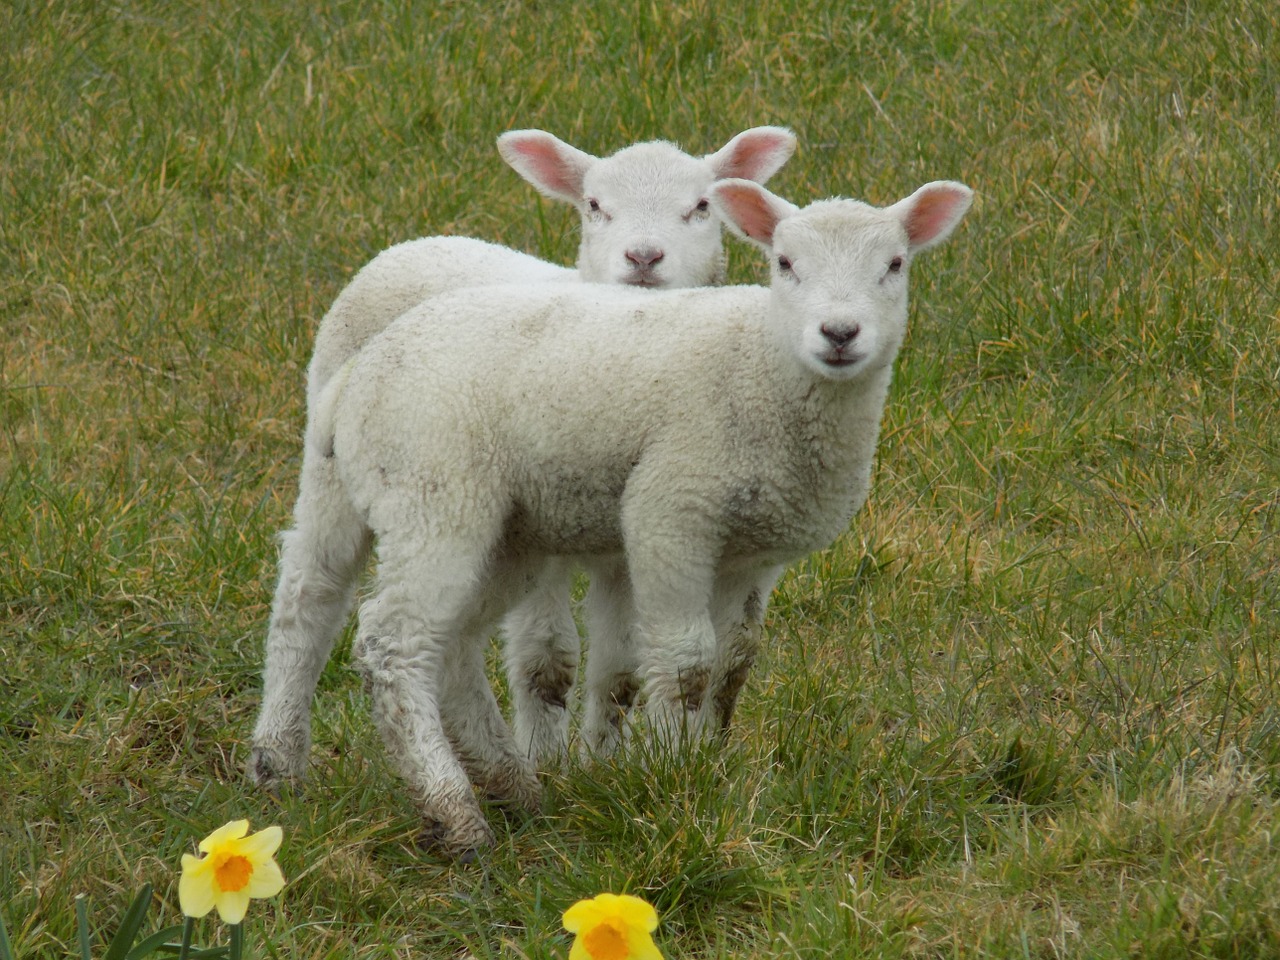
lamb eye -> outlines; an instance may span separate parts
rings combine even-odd
[[[779,256],[777,259],[777,264],[780,271],[785,272],[791,271],[792,265],[790,259],[784,256]]]
[[[903,259],[900,257],[894,257],[890,262],[888,266],[888,271],[891,273],[896,274],[900,272],[903,266]]]
[[[595,213],[599,213],[601,208],[597,200],[593,198],[588,198],[588,207],[590,212]]]
[[[710,205],[707,199],[703,198],[681,218],[687,223],[700,222],[706,219],[709,213]]]

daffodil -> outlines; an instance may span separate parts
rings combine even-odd
[[[250,899],[274,896],[284,887],[284,878],[273,856],[281,844],[282,832],[280,827],[272,826],[250,835],[248,820],[231,821],[198,843],[202,858],[187,853],[182,856],[182,872],[179,884],[179,901],[183,913],[189,917],[200,918],[216,907],[220,917],[225,923],[236,925],[243,920]]]
[[[657,926],[658,920],[655,909],[642,899],[628,895],[605,894],[577,902],[563,914],[563,924],[566,930],[576,935],[569,954],[569,960],[664,960],[654,942],[651,935]]]

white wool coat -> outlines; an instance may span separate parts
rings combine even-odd
[[[642,561],[645,540],[655,539],[654,551],[677,550],[683,538],[698,557],[716,556],[721,564],[780,565],[825,546],[841,532],[865,498],[891,368],[886,364],[850,382],[825,381],[801,366],[769,319],[770,290],[745,287],[663,293],[586,285],[562,288],[500,287],[441,296],[400,317],[341,372],[323,406],[330,420],[317,426],[351,499],[381,542],[405,535],[466,539],[476,527],[501,531],[492,548],[505,554],[616,555],[627,549]]]

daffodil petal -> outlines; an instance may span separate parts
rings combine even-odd
[[[648,933],[641,933],[633,930],[627,939],[628,955],[628,960],[665,960]]]
[[[185,875],[189,873],[198,875],[208,871],[210,862],[207,857],[198,857],[192,854],[184,853],[181,859],[182,870]]]
[[[230,822],[219,828],[199,842],[199,848],[202,852],[209,853],[218,847],[231,841],[238,840],[247,834],[249,827],[249,821],[245,819]]]
[[[215,905],[214,890],[213,885],[209,878],[198,872],[186,870],[186,857],[184,857],[184,871],[179,880],[179,901],[182,912],[188,917],[201,918],[208,914]]]
[[[630,927],[639,927],[650,933],[657,928],[658,921],[656,910],[644,900],[630,895],[620,895],[615,897],[611,907],[614,912]]]
[[[282,872],[275,860],[268,859],[263,862],[254,864],[254,868],[245,890],[248,896],[254,898],[260,898],[273,897],[283,889],[285,882]]]
[[[595,900],[581,900],[574,904],[564,912],[562,919],[563,926],[569,933],[575,933],[585,926],[590,926],[601,921],[603,914]]]
[[[250,899],[249,894],[244,890],[239,891],[221,891],[215,894],[215,903],[220,917],[225,924],[237,924],[242,921],[247,911]]]
[[[270,826],[243,839],[238,844],[239,852],[254,862],[272,857],[281,845],[283,832],[279,826]]]

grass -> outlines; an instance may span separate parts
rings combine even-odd
[[[559,913],[578,897],[626,889],[656,903],[668,957],[889,958],[1256,957],[1280,955],[1280,615],[1280,308],[1274,252],[1280,247],[1280,19],[1265,3],[976,3],[645,5],[621,17],[612,3],[508,4],[15,2],[0,11],[0,826],[0,911],[18,956],[61,957],[75,952],[75,895],[87,893],[94,929],[111,928],[143,882],[155,884],[155,925],[175,922],[179,854],[233,816],[284,826],[285,894],[249,915],[259,957],[564,957]],[[306,365],[314,327],[351,274],[385,245],[425,233],[468,233],[568,262],[577,243],[573,214],[538,198],[498,160],[492,139],[509,127],[541,126],[596,154],[659,135],[708,153],[745,126],[790,124],[802,147],[772,186],[796,203],[838,193],[886,204],[932,178],[964,179],[980,196],[964,227],[915,270],[913,325],[888,408],[872,499],[842,539],[788,571],[772,601],[765,648],[723,751],[551,772],[545,816],[498,828],[499,846],[482,864],[454,868],[416,850],[414,815],[383,760],[359,685],[339,656],[321,679],[313,780],[276,801],[253,793],[242,778],[280,532],[296,491]],[[733,277],[758,277],[757,255],[733,245]]]

